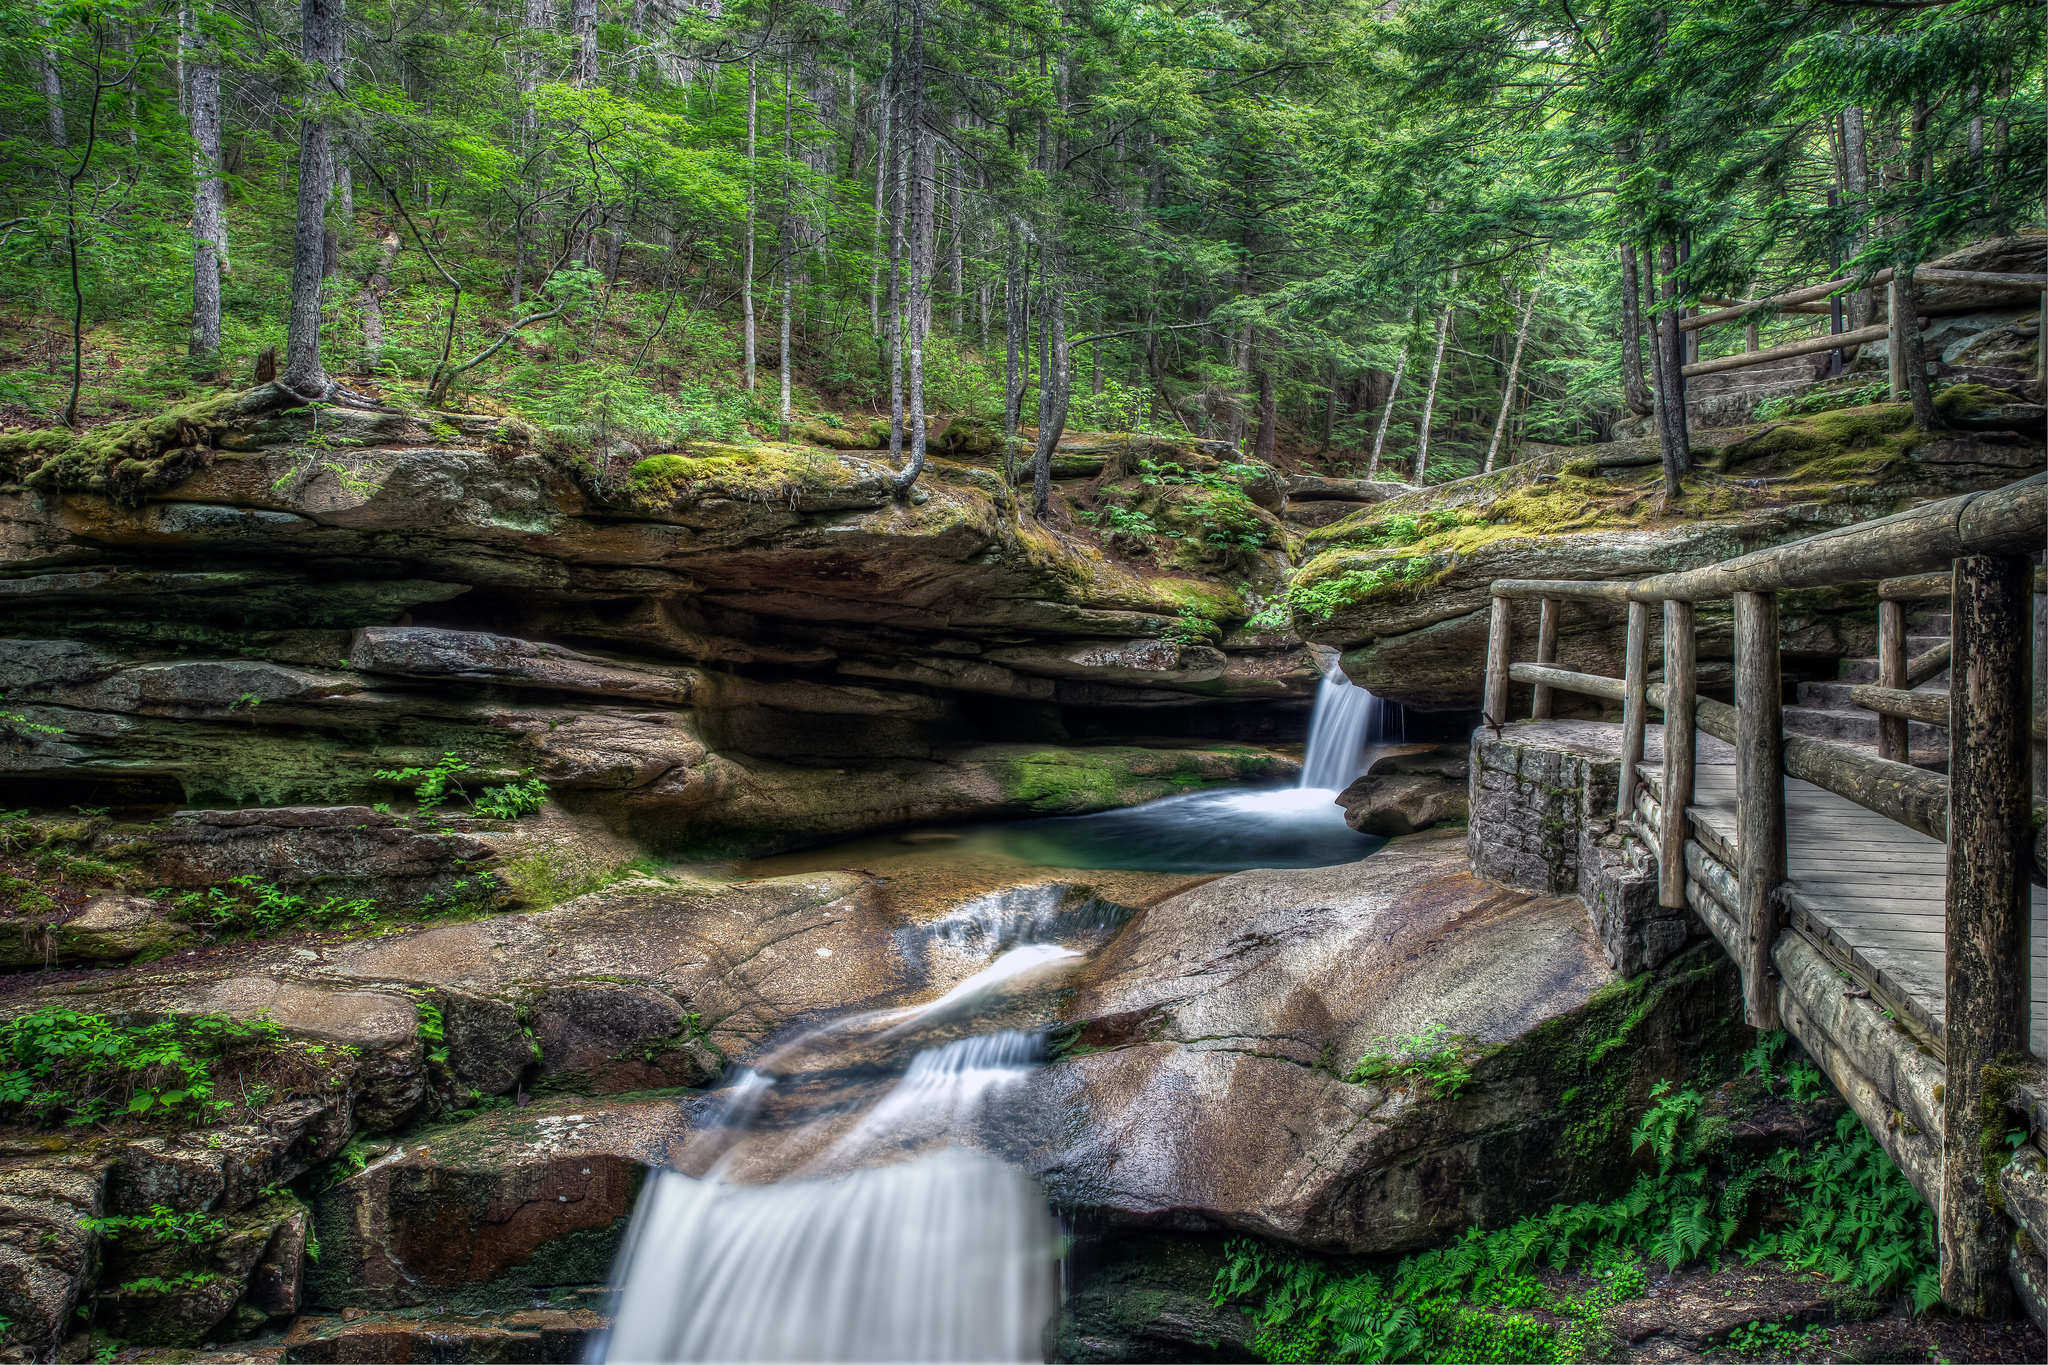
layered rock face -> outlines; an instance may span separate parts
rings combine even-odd
[[[1239,744],[1296,735],[1317,676],[1299,642],[1283,634],[1217,639],[1250,609],[1219,583],[1116,563],[1091,544],[1020,520],[999,474],[940,458],[907,499],[892,495],[884,466],[857,454],[785,446],[656,457],[631,468],[556,451],[518,425],[432,414],[280,413],[258,393],[212,407],[162,439],[190,443],[117,464],[67,453],[0,491],[0,600],[8,603],[0,682],[12,720],[0,762],[22,805],[106,807],[154,815],[174,809],[369,805],[405,792],[376,773],[459,758],[469,788],[535,773],[564,805],[643,849],[711,854],[795,846],[859,830],[933,818],[1085,810],[1275,770],[1270,756]],[[1236,576],[1276,582],[1282,559],[1269,553]]]

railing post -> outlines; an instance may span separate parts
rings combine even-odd
[[[1694,605],[1688,601],[1667,600],[1664,604],[1664,661],[1666,700],[1664,711],[1664,771],[1659,838],[1660,880],[1660,905],[1672,909],[1686,909],[1684,849],[1687,825],[1686,810],[1695,795],[1697,660]]]
[[[1878,652],[1878,686],[1891,688],[1908,689],[1903,602],[1896,600],[1882,600],[1879,605]],[[1892,761],[1909,762],[1907,721],[1901,717],[1880,715],[1878,722],[1878,757]]]
[[[1505,724],[1509,718],[1508,707],[1509,668],[1512,642],[1512,600],[1495,595],[1492,599],[1486,680],[1483,701],[1483,710],[1488,723]]]
[[[2031,883],[2026,871],[2032,807],[2028,790],[2028,690],[2032,571],[2029,560],[2014,556],[1974,556],[1955,560],[1951,602],[1952,635],[1949,816],[1945,918],[1945,1073],[1942,1193],[1940,1209],[1941,1295],[1952,1310],[1976,1317],[2008,1318],[2015,1303],[2007,1271],[2007,1231],[1987,1198],[1987,1170],[1981,1149],[1987,1074],[2006,1053],[2024,1053],[2029,1043]]]
[[[1647,603],[1631,601],[1628,606],[1624,684],[1623,736],[1617,798],[1617,821],[1625,827],[1633,818],[1639,779],[1637,769],[1642,759],[1646,724],[1647,644]]]
[[[1734,593],[1736,668],[1739,895],[1739,920],[1745,936],[1742,970],[1746,1019],[1753,1028],[1782,1028],[1773,983],[1772,946],[1777,936],[1779,892],[1786,878],[1787,859],[1783,756],[1782,686],[1778,600],[1774,593]]]
[[[1556,661],[1558,621],[1561,600],[1547,596],[1540,599],[1540,619],[1535,663],[1552,666]],[[1551,718],[1552,706],[1552,689],[1545,685],[1534,685],[1531,715],[1532,720],[1546,720]]]

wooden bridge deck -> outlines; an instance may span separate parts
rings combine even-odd
[[[1945,1023],[1944,929],[1947,850],[1943,844],[1805,781],[1788,778],[1785,783],[1789,884],[1785,891],[1792,924],[1837,961],[1849,965],[1925,1033],[1938,1050]],[[1739,867],[1736,770],[1732,764],[1703,762],[1696,769],[1695,802],[1689,809],[1696,830],[1725,846],[1725,862]],[[2033,888],[2031,1052],[2048,1058],[2048,892]],[[1661,791],[1661,771],[1646,764],[1641,771]]]

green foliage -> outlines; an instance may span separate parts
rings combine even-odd
[[[1395,592],[1411,589],[1420,585],[1427,579],[1431,561],[1425,558],[1392,558],[1366,566],[1350,568],[1334,575],[1291,584],[1285,598],[1293,611],[1318,620],[1327,620],[1338,610]]]
[[[473,813],[490,818],[510,820],[539,809],[546,803],[547,787],[544,781],[536,777],[498,787],[486,787],[472,805]]]
[[[1774,422],[1789,417],[1891,402],[1890,387],[1888,380],[1869,383],[1846,389],[1832,386],[1812,389],[1804,393],[1787,395],[1767,400],[1757,406],[1755,417],[1757,421]]]
[[[112,1241],[128,1236],[156,1242],[176,1242],[195,1244],[215,1240],[227,1234],[227,1224],[203,1212],[177,1212],[161,1204],[152,1204],[148,1215],[118,1216],[78,1219],[78,1226]]]
[[[317,902],[264,881],[255,874],[246,874],[222,884],[181,894],[171,902],[170,918],[220,932],[251,932],[271,935],[301,924],[328,930],[347,929],[376,919],[377,903],[369,898],[330,894]]]
[[[1790,1042],[1790,1034],[1783,1030],[1767,1030],[1758,1032],[1755,1043],[1742,1054],[1743,1074],[1758,1074],[1770,1093],[1775,1093],[1773,1068],[1777,1057]]]
[[[74,1126],[127,1118],[166,1118],[195,1123],[210,1121],[239,1105],[240,1099],[215,1098],[215,1066],[239,1052],[277,1046],[284,1033],[268,1020],[238,1020],[225,1015],[170,1016],[144,1023],[127,1023],[46,1004],[0,1025],[0,1107],[38,1124],[61,1120]]]
[[[1725,1348],[1728,1353],[1746,1357],[1768,1357],[1786,1359],[1796,1359],[1822,1351],[1828,1344],[1828,1330],[1816,1324],[1798,1330],[1792,1327],[1789,1319],[1782,1323],[1753,1322],[1738,1326],[1728,1336]]]
[[[32,740],[36,737],[60,735],[65,732],[62,726],[54,726],[32,721],[20,712],[4,708],[5,694],[0,692],[0,735],[19,741]]]
[[[1161,631],[1160,638],[1182,645],[1209,644],[1220,638],[1222,630],[1193,603],[1182,603],[1178,609],[1177,617]]]
[[[1661,1261],[1669,1271],[1702,1258],[1717,1262],[1766,1196],[1783,1210],[1738,1251],[1749,1262],[1776,1255],[1793,1268],[1816,1270],[1873,1298],[1907,1292],[1918,1312],[1939,1296],[1932,1215],[1852,1112],[1843,1114],[1834,1140],[1805,1153],[1787,1147],[1763,1161],[1732,1166],[1718,1179],[1704,1162],[1714,1140],[1700,1093],[1659,1084],[1636,1135],[1636,1148],[1650,1147],[1659,1169],[1640,1176],[1628,1194],[1612,1202],[1557,1206],[1491,1233],[1475,1228],[1448,1246],[1403,1259],[1392,1271],[1345,1269],[1293,1250],[1242,1237],[1231,1242],[1211,1292],[1216,1304],[1250,1300],[1257,1327],[1253,1348],[1273,1361],[1575,1361],[1588,1356],[1603,1310],[1647,1288],[1646,1258]],[[1574,1270],[1592,1283],[1574,1294],[1546,1285],[1535,1272]],[[1783,1343],[1770,1327],[1760,1326],[1733,1344],[1738,1353]]]
[[[1418,1034],[1398,1039],[1381,1039],[1390,1046],[1361,1057],[1348,1078],[1354,1083],[1409,1079],[1424,1082],[1434,1098],[1447,1101],[1456,1100],[1470,1081],[1474,1047],[1470,1037],[1449,1032],[1445,1024],[1431,1024]]]

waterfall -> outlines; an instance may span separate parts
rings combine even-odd
[[[1080,954],[1045,937],[1097,937],[1112,925],[1090,894],[1058,883],[975,899],[935,922],[897,932],[927,941],[913,956],[926,961],[941,946],[967,974],[924,1004],[859,1012],[805,1027],[693,1108],[693,1131],[676,1168],[657,1171],[644,1188],[615,1269],[612,1326],[587,1346],[590,1361],[1018,1361],[1043,1359],[1042,1334],[1057,1305],[1058,1226],[1032,1177],[983,1151],[1044,1056],[1043,1019]],[[1022,1008],[1033,1027],[1004,1027]]]
[[[1341,790],[1359,775],[1361,752],[1365,744],[1393,738],[1389,729],[1398,727],[1398,711],[1367,690],[1354,685],[1334,666],[1324,676],[1317,694],[1299,787],[1303,789]]]

